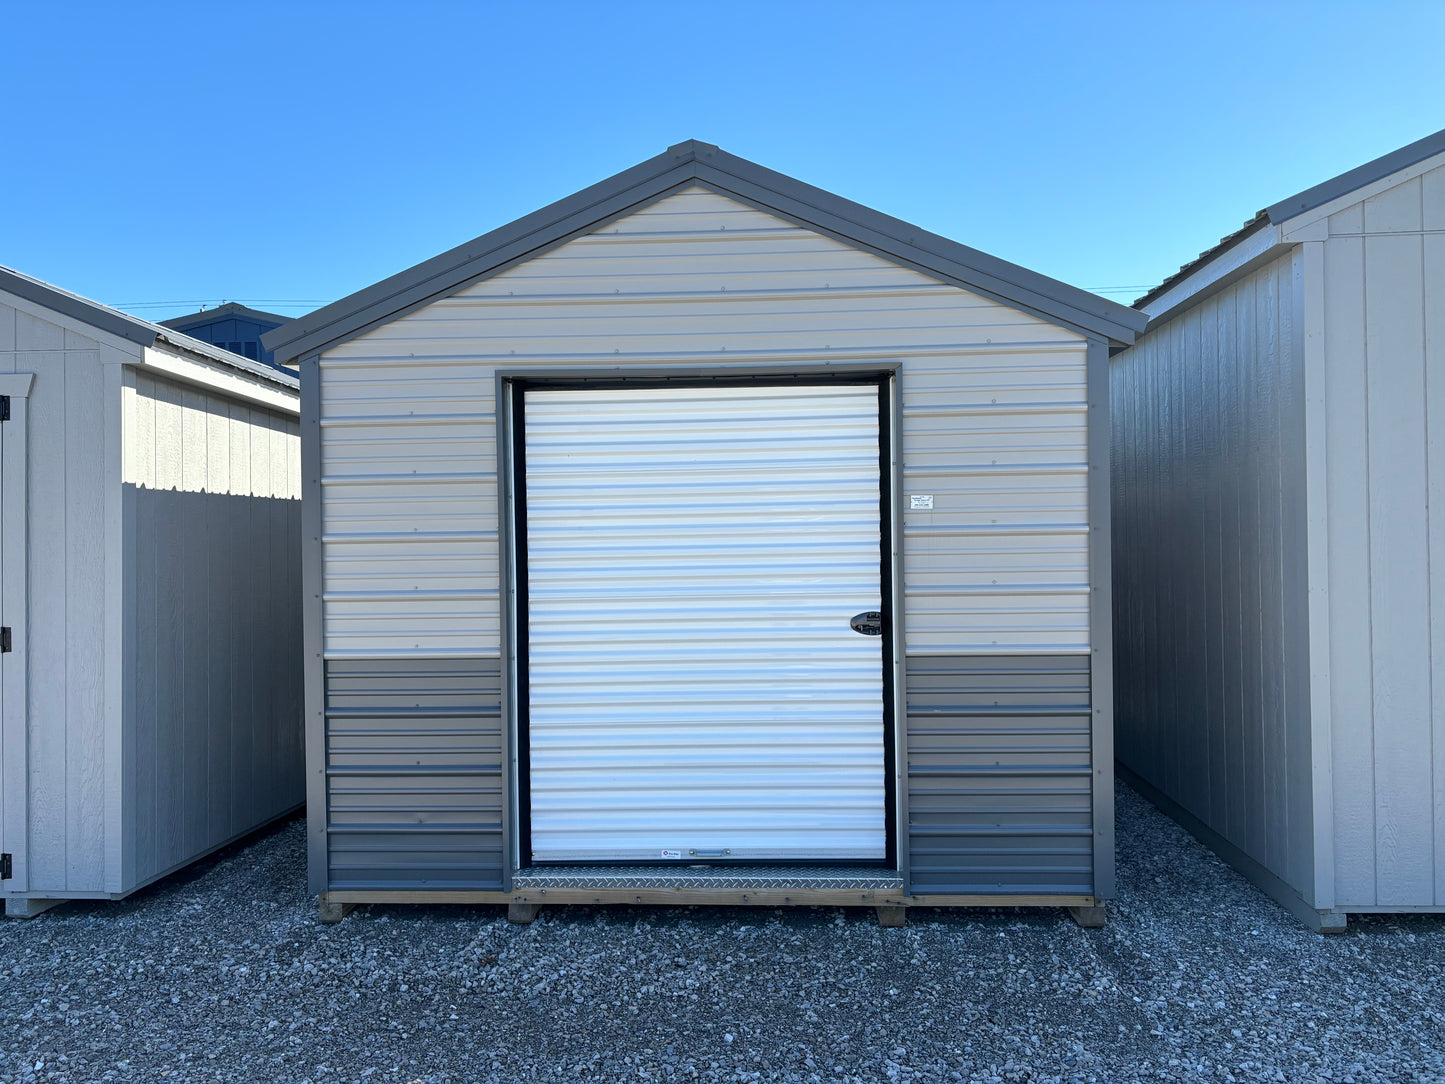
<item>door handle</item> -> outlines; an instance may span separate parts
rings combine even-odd
[[[882,612],[870,611],[855,615],[849,623],[853,631],[866,636],[882,636],[884,625],[884,618]]]

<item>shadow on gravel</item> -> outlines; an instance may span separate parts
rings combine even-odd
[[[305,832],[305,809],[264,826],[119,900],[72,900],[46,912],[29,922],[87,916],[119,916],[169,906],[173,898],[222,870],[227,881],[237,889],[251,888],[259,896],[269,897],[290,896],[295,889],[305,890],[305,856],[292,853],[283,840],[287,833]],[[269,853],[268,842],[282,842],[277,854]],[[247,877],[243,871],[248,864],[253,866],[253,876]]]
[[[29,922],[0,922],[0,1080],[401,1082],[695,1080],[1068,1082],[1158,1080],[1445,1081],[1445,919],[1373,916],[1332,940],[1308,932],[1135,794],[1119,789],[1119,895],[1104,930],[1081,931],[1063,910],[915,911],[904,929],[880,929],[870,909],[551,907],[531,926],[510,926],[501,907],[363,907],[337,926],[320,926],[304,879],[305,827],[299,817],[257,834],[122,902],[69,904]]]

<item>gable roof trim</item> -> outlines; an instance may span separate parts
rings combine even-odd
[[[712,145],[691,140],[649,160],[264,335],[261,342],[283,363],[345,340],[533,256],[693,184],[700,184],[916,269],[1100,337],[1126,344],[1144,327],[1144,318],[1126,307],[988,255],[729,154]]]
[[[174,348],[269,381],[294,391],[297,386],[296,378],[267,365],[252,361],[186,335],[75,294],[10,268],[0,266],[0,290],[115,337],[145,347],[163,342]]]
[[[1445,152],[1445,130],[1441,130],[1262,209],[1239,230],[1224,237],[1215,245],[1184,265],[1175,273],[1133,302],[1133,307],[1142,309],[1188,277],[1200,268],[1266,225],[1279,225],[1349,194]]]

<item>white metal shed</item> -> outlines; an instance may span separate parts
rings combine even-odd
[[[698,143],[688,143],[268,335],[264,345],[302,370],[310,882],[330,917],[361,901],[507,901],[524,918],[541,902],[853,903],[884,907],[889,921],[913,904],[1048,903],[1093,909],[1113,891],[1109,672],[1106,353],[1131,340],[1142,316]]]
[[[1445,162],[1443,131],[1270,207],[1137,303],[1151,318],[1139,343],[1113,360],[1116,677],[1119,761],[1150,796],[1316,929],[1342,929],[1351,912],[1445,911],[1445,587],[1436,590],[1445,557]]]
[[[68,898],[119,898],[302,804],[299,398],[295,377],[0,267],[0,622],[0,854],[0,892],[10,915],[31,915]]]

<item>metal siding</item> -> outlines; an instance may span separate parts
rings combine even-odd
[[[331,661],[326,664],[326,813],[328,884],[329,889],[404,888],[501,889],[503,876],[502,795],[502,742],[499,659]]]
[[[299,431],[295,420],[138,372],[128,408],[124,481],[132,552],[133,668],[127,679],[130,736],[133,879],[123,892],[152,879],[302,803],[301,682],[299,487],[290,466]]]
[[[908,656],[907,663],[908,784],[910,885],[912,894],[1093,894],[1095,885],[1090,700],[1090,659],[1086,656]]]
[[[1445,250],[1437,233],[1445,226],[1445,168],[1437,168],[1331,213],[1324,247],[1324,362],[1327,384],[1329,619],[1336,906],[1342,910],[1361,908],[1405,910],[1445,905],[1445,691],[1445,680],[1437,680],[1445,653],[1445,593],[1432,573],[1445,559],[1445,503],[1438,491],[1445,476],[1445,381],[1439,380],[1439,343],[1445,328]]]
[[[1310,761],[1308,684],[1297,671],[1307,660],[1307,586],[1295,569],[1305,561],[1303,352],[1296,348],[1294,261],[1288,254],[1151,330],[1112,362],[1114,595],[1117,752],[1120,762],[1307,899],[1313,895],[1313,796],[1287,768],[1295,757]]]
[[[936,496],[933,512],[905,512],[906,602],[911,651],[1085,652],[1089,649],[1086,372],[1084,339],[1074,333],[703,190],[695,187],[327,351],[320,361],[326,655],[332,657],[473,656],[500,650],[493,373],[498,368],[771,363],[810,366],[837,361],[902,360],[904,489]]]
[[[533,861],[658,860],[664,848],[725,853],[732,858],[875,858],[886,856],[881,638],[860,636],[847,625],[853,614],[880,609],[879,396],[877,385],[793,386],[531,390],[525,398],[531,848]]]

